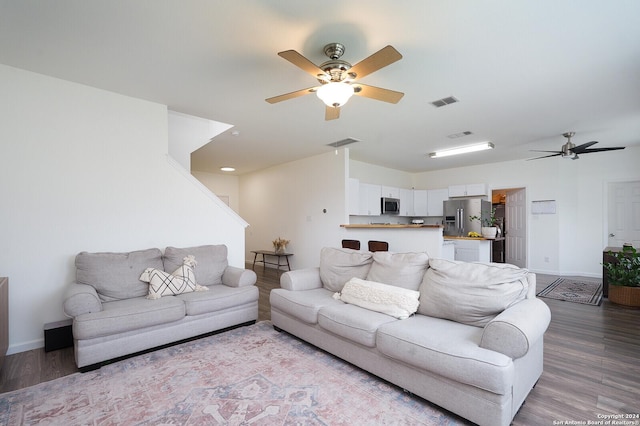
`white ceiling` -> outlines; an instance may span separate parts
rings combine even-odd
[[[562,132],[577,131],[573,143],[601,142],[592,148],[640,145],[640,0],[544,0],[532,1],[422,0],[384,1],[218,0],[159,1],[0,0],[0,63],[167,105],[172,110],[235,125],[194,154],[192,168],[216,173],[221,165],[233,165],[239,174],[332,150],[325,145],[351,136],[362,141],[349,146],[352,159],[406,171],[415,172],[535,157],[531,149],[556,150],[565,142]],[[324,121],[324,104],[314,94],[272,105],[263,99],[316,85],[313,78],[276,54],[293,48],[317,64],[327,59],[321,51],[325,44],[338,41],[346,46],[345,60],[354,64],[390,43],[403,55],[403,59],[362,79],[363,83],[405,92],[404,98],[395,105],[355,96],[343,107],[340,120]],[[424,155],[439,148],[490,140],[497,146],[493,151],[432,160]],[[437,109],[429,102],[453,95],[461,102]],[[447,135],[470,130],[473,135],[451,140]],[[564,161],[556,157],[537,161]]]

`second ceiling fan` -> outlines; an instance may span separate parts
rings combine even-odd
[[[577,146],[571,142],[571,138],[575,135],[575,132],[567,132],[562,135],[567,138],[567,142],[562,146],[560,151],[553,151],[531,150],[534,152],[539,152],[550,153],[552,154],[529,159],[530,160],[559,156],[566,159],[570,159],[574,160],[579,159],[579,154],[583,154],[608,151],[619,150],[626,148],[624,147],[591,148],[588,148],[599,142],[595,141],[588,142]]]
[[[353,94],[395,104],[403,97],[404,93],[363,84],[355,81],[401,59],[402,55],[394,48],[389,45],[375,53],[353,66],[349,63],[340,59],[345,51],[344,45],[337,43],[332,43],[324,46],[324,52],[330,59],[318,66],[313,63],[295,50],[289,50],[277,53],[282,57],[317,79],[320,85],[265,99],[271,104],[291,99],[312,93],[317,93],[318,97],[325,103],[325,120],[332,120],[340,117],[340,109]]]

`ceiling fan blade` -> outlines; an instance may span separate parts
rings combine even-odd
[[[337,119],[340,117],[340,107],[334,107],[326,106],[325,113],[325,120],[327,121]]]
[[[402,59],[402,55],[394,48],[389,45],[361,61],[350,68],[348,72],[356,74],[357,78],[361,78],[374,72],[399,60]]]
[[[539,150],[530,150],[530,152],[544,152],[551,153],[562,154],[562,151],[555,151]]]
[[[315,93],[318,87],[312,87],[292,92],[265,99],[267,102],[272,104],[287,100],[306,95],[310,93]]]
[[[579,154],[583,152],[589,147],[599,142],[595,141],[592,141],[587,143],[586,143],[576,146],[570,150],[573,152]]]
[[[589,149],[578,152],[578,154],[583,154],[596,152],[600,152],[618,150],[625,149],[625,147],[610,147],[608,148],[599,148]]]
[[[356,83],[358,84],[353,84],[354,88],[354,94],[360,96],[391,103],[395,104],[399,102],[404,95],[404,93],[382,88]]]
[[[315,78],[318,78],[318,75],[323,75],[326,73],[301,54],[294,50],[288,50],[277,53],[278,55],[287,60],[293,64],[309,74]]]
[[[551,157],[558,156],[562,155],[562,153],[555,153],[550,155],[539,157],[528,159],[526,160],[529,161],[539,159]],[[547,152],[549,152],[548,150]]]

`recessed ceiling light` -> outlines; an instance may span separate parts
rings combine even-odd
[[[236,170],[235,168],[231,167],[221,167],[220,170],[226,172],[232,172]]]
[[[453,148],[451,148],[433,152],[428,155],[432,158],[437,158],[467,153],[480,151],[494,148],[494,144],[490,142],[482,142],[482,143],[471,145]]]

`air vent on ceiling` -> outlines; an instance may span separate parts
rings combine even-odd
[[[467,136],[473,134],[471,131],[466,131],[458,133],[448,135],[447,137],[453,139],[459,138],[465,136]]]
[[[453,96],[443,98],[432,102],[430,103],[436,107],[441,107],[454,103],[459,102],[459,100]]]
[[[337,148],[354,143],[359,142],[361,141],[353,138],[347,138],[342,140],[341,140],[327,144],[327,146],[331,146],[332,147]]]

